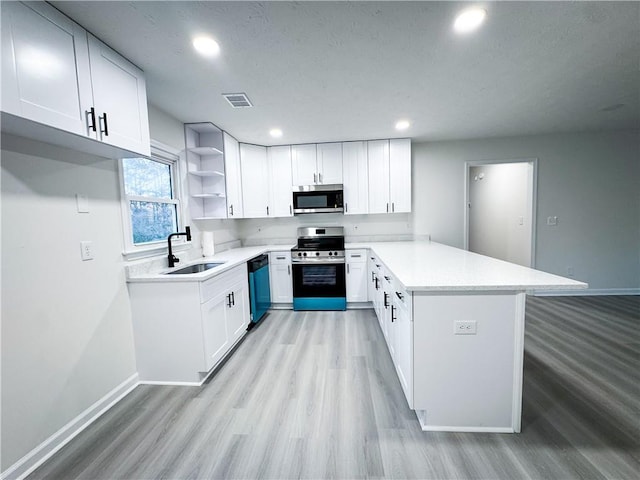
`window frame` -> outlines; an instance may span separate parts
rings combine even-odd
[[[124,180],[123,158],[118,159],[118,164],[124,243],[123,257],[127,260],[131,260],[159,255],[167,252],[167,243],[166,239],[135,245],[133,241],[133,229],[130,208],[130,201],[144,201],[175,205],[177,218],[177,227],[180,232],[184,229],[185,219],[182,203],[180,152],[169,146],[151,139],[151,153],[149,157],[132,155],[126,158],[146,158],[169,166],[172,186],[172,199],[132,195],[127,195]],[[191,242],[187,242],[184,237],[178,237],[172,243],[173,249],[177,252],[189,247]]]

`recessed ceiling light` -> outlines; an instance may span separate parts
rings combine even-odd
[[[483,22],[487,14],[486,10],[476,7],[472,7],[461,12],[456,18],[454,25],[454,30],[459,33],[467,33],[472,31],[479,27]]]
[[[274,128],[269,131],[269,132],[271,136],[277,138],[282,137],[283,133],[281,129],[277,128]]]
[[[410,122],[406,120],[400,120],[395,124],[395,128],[398,130],[405,130],[410,127]]]
[[[201,36],[203,37],[196,37],[193,41],[193,45],[196,50],[197,51],[204,56],[210,57],[214,57],[218,55],[220,51],[219,45],[213,38],[208,37]]]

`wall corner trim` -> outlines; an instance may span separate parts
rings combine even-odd
[[[20,480],[26,477],[63,447],[139,385],[138,373],[135,373],[65,425],[47,439],[25,455],[6,470],[0,474],[0,480]]]

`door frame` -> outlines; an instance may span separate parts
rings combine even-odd
[[[527,163],[532,165],[532,177],[531,184],[532,194],[529,199],[530,203],[529,207],[531,212],[531,255],[530,268],[535,268],[536,262],[536,240],[537,208],[537,198],[538,158],[518,158],[514,159],[502,159],[469,161],[465,161],[464,187],[464,249],[469,251],[469,196],[470,174],[470,169],[477,166],[506,164],[519,163]]]

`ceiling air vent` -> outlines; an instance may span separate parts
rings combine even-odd
[[[232,93],[228,94],[222,94],[225,98],[233,108],[244,108],[253,106],[248,98],[245,93]]]

